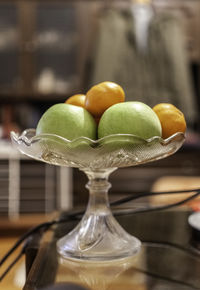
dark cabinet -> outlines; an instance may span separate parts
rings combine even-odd
[[[12,1],[0,3],[0,62],[1,66],[0,75],[0,93],[2,97],[9,96],[17,96],[18,99],[25,97],[29,97],[42,98],[48,95],[53,95],[54,100],[60,96],[66,96],[79,89],[81,81],[80,80],[78,60],[78,45],[79,33],[77,28],[76,7],[73,2],[47,1],[44,3],[41,1]]]
[[[14,91],[18,88],[20,80],[20,67],[19,63],[20,47],[20,33],[18,27],[18,13],[17,6],[12,3],[1,3],[0,6],[0,68],[0,84],[1,92],[7,92]]]
[[[90,54],[89,49],[93,44],[95,37],[96,21],[98,14],[102,12],[102,8],[107,7],[104,1],[74,1],[70,0],[64,1],[40,1],[11,0],[0,2],[0,90],[1,102],[8,102],[8,98],[18,100],[27,100],[56,101],[63,100],[73,93],[84,92],[85,64]],[[158,13],[166,10],[178,17],[182,20],[187,42],[187,48],[191,62],[200,62],[200,35],[199,31],[200,23],[200,1],[193,0],[189,1],[155,0],[153,2]],[[120,6],[120,1],[116,1],[116,7]],[[115,5],[114,0],[111,5]]]

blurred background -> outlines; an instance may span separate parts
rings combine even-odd
[[[94,84],[105,80],[114,81],[121,85],[124,89],[126,94],[126,100],[140,100],[151,106],[161,102],[171,102],[185,113],[188,126],[186,143],[182,151],[187,152],[196,149],[198,154],[200,124],[199,120],[200,100],[200,0],[167,0],[95,1],[0,1],[0,162],[0,215],[11,217],[16,217],[24,213],[45,213],[80,205],[87,201],[87,192],[84,187],[85,177],[78,170],[56,167],[36,162],[18,154],[10,143],[10,131],[22,132],[25,128],[35,128],[40,117],[47,108],[56,103],[63,102],[70,96],[76,93],[84,93]],[[151,171],[152,179],[142,183],[138,180],[150,179],[149,174],[140,173],[140,168],[130,168],[122,170],[113,174],[113,178],[117,176],[111,191],[116,194],[125,192],[150,189],[155,178],[159,177],[157,172]],[[184,165],[187,161],[186,172],[190,171],[187,166],[193,167],[192,158],[187,159],[185,154],[181,159]],[[165,163],[170,164],[169,160],[160,162],[165,167]],[[149,167],[159,167],[159,162]]]
[[[200,79],[200,0],[181,0],[173,1],[167,0],[97,1],[53,1],[0,1],[0,146],[0,214],[12,217],[17,216],[22,213],[47,213],[64,207],[68,208],[74,205],[79,205],[87,201],[87,192],[84,188],[85,177],[76,170],[56,167],[39,163],[18,154],[10,143],[10,131],[22,132],[25,128],[35,128],[40,117],[47,108],[56,103],[63,102],[70,96],[76,93],[84,93],[94,84],[105,80],[114,81],[121,85],[124,89],[126,94],[126,100],[137,100],[142,101],[151,106],[161,102],[168,102],[172,103],[182,110],[185,115],[188,126],[186,147],[198,147],[199,143]],[[121,192],[123,187],[124,192],[150,189],[150,181],[137,186],[138,178],[133,182],[134,175],[131,171],[136,169],[124,169],[130,173],[129,179],[123,177],[123,169],[113,174],[122,176],[120,185],[114,182],[112,192]],[[139,174],[139,178],[144,179],[144,174]]]
[[[134,168],[121,169],[113,173],[111,177],[112,186],[110,199],[119,197],[138,191],[191,188],[200,186],[200,150],[200,0],[82,0],[44,1],[24,0],[0,1],[0,225],[2,237],[21,233],[34,224],[48,218],[49,214],[74,207],[84,206],[87,202],[88,194],[85,188],[86,178],[78,169],[62,168],[37,162],[19,154],[12,146],[10,140],[10,130],[20,132],[27,128],[35,128],[38,121],[44,111],[55,103],[63,102],[73,94],[84,93],[94,84],[105,80],[116,82],[122,86],[126,94],[126,100],[140,100],[151,106],[161,102],[170,102],[182,110],[185,115],[188,126],[186,142],[180,152],[164,160]],[[167,201],[147,200],[148,204]],[[195,207],[199,206],[196,202]]]

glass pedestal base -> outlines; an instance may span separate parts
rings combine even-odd
[[[106,261],[126,258],[135,255],[140,250],[141,242],[136,238],[127,233],[120,225],[112,214],[109,206],[108,197],[108,189],[110,188],[110,184],[107,180],[110,173],[116,169],[99,170],[95,172],[88,170],[84,170],[89,179],[87,186],[89,190],[90,196],[86,212],[79,223],[76,228],[57,242],[57,250],[62,257],[74,259],[96,261]]]
[[[111,214],[105,214],[96,212],[98,213],[90,215],[85,214],[85,215],[75,229],[73,230],[67,235],[60,239],[57,243],[57,249],[60,255],[65,258],[77,259],[81,260],[100,261],[105,261],[124,258],[132,256],[138,253],[139,249],[140,251],[141,242],[136,238],[127,233],[120,225]]]

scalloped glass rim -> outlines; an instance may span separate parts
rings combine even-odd
[[[161,144],[165,145],[171,142],[176,138],[178,137],[186,139],[185,138],[185,134],[181,132],[178,132],[174,134],[166,139],[163,139],[163,138],[159,136],[155,136],[148,139],[144,139],[138,136],[131,134],[114,134],[100,138],[102,139],[93,140],[87,137],[81,137],[71,140],[69,140],[63,137],[59,136],[55,134],[48,134],[50,133],[36,135],[36,130],[34,129],[27,129],[23,131],[21,135],[18,134],[13,131],[11,131],[11,138],[16,141],[25,143],[28,146],[36,142],[40,139],[53,137],[53,139],[59,139],[67,143],[75,144],[79,144],[81,141],[85,141],[89,144],[94,144],[93,148],[96,147],[101,144],[102,145],[107,141],[114,141],[114,139],[118,139],[120,137],[125,138],[129,137],[131,139],[137,140],[142,142],[143,143],[150,143],[156,141],[157,141]]]
[[[156,136],[146,140],[138,136],[127,134],[120,134],[110,135],[97,140],[92,140],[86,137],[80,137],[71,141],[54,134],[44,134],[36,135],[36,129],[27,129],[19,135],[12,131],[11,134],[11,140],[20,152],[34,159],[52,164],[57,165],[81,168],[89,168],[94,170],[99,169],[123,167],[132,166],[164,158],[176,152],[182,145],[185,139],[185,135],[183,133],[179,132],[166,139]]]

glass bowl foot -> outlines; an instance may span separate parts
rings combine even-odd
[[[76,228],[57,242],[57,249],[62,258],[66,258],[82,260],[99,261],[106,261],[125,258],[133,256],[139,252],[141,246],[141,242],[136,238],[127,233],[120,225],[116,220],[111,213],[107,214],[98,213],[90,215],[86,213]]]

